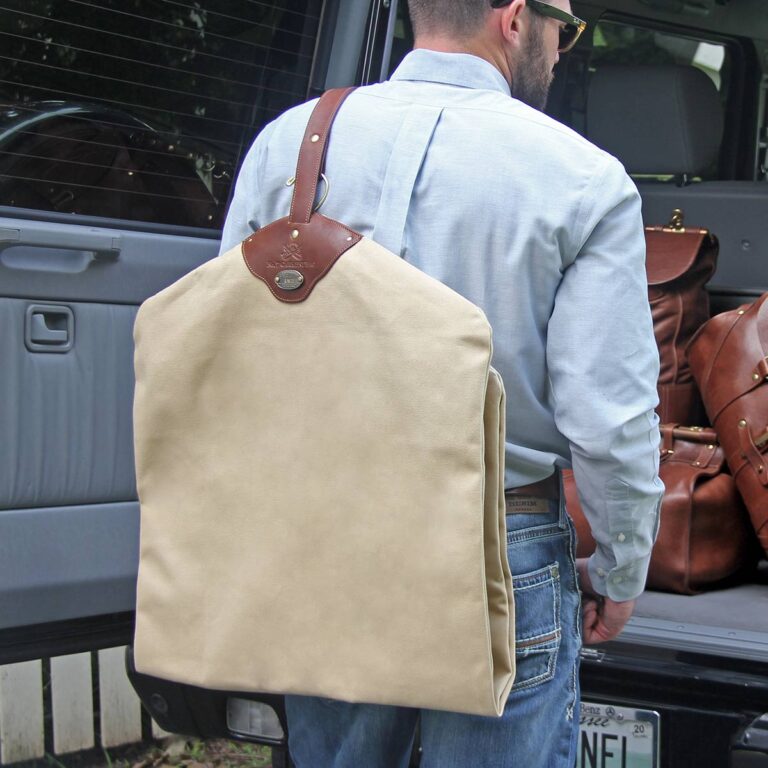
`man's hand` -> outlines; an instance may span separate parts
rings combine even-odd
[[[595,644],[614,639],[621,631],[632,614],[635,606],[635,600],[616,602],[607,597],[600,596],[594,590],[587,568],[588,558],[581,558],[576,561],[580,585],[582,591],[583,625],[582,629],[583,641],[586,645]]]

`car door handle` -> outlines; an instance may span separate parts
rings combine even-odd
[[[32,314],[32,325],[30,335],[31,340],[35,343],[44,344],[66,344],[68,340],[69,336],[67,329],[56,329],[55,324],[62,321],[66,322],[66,316],[61,314],[37,312]]]
[[[18,228],[0,227],[0,251],[13,246],[22,246],[90,253],[94,260],[114,260],[118,258],[121,250],[121,236],[115,232],[83,227],[46,230],[22,226]]]
[[[33,304],[26,307],[25,334],[25,343],[28,350],[32,352],[67,352],[72,348],[74,333],[74,315],[71,307],[58,305],[39,305]]]

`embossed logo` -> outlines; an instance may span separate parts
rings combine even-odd
[[[282,246],[279,256],[275,259],[266,261],[266,268],[270,270],[283,270],[289,265],[294,268],[298,268],[312,270],[316,268],[316,263],[313,261],[304,261],[304,256],[301,247],[298,243],[293,242]]]
[[[292,260],[298,262],[303,258],[300,246],[296,243],[292,243],[283,246],[280,258],[284,261],[288,261]]]

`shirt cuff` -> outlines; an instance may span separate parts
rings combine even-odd
[[[588,570],[594,591],[599,594],[618,602],[636,599],[644,591],[650,559],[650,555],[633,561],[619,568],[611,561],[600,553],[599,548],[588,560]]]

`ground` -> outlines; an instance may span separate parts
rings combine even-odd
[[[271,750],[267,747],[221,740],[204,741],[175,736],[153,742],[113,749],[97,749],[71,755],[57,756],[47,755],[45,759],[16,764],[13,768],[272,768]]]

